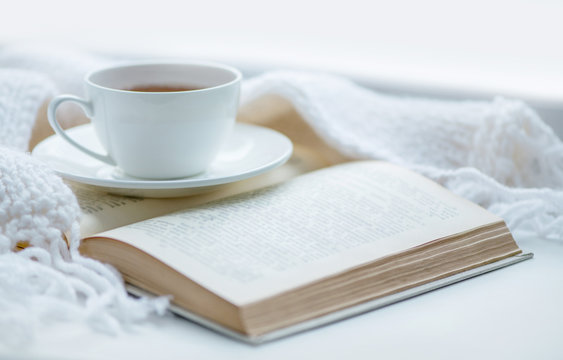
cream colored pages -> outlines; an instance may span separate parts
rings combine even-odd
[[[236,305],[244,305],[357,266],[377,258],[439,238],[502,220],[420,176],[389,164],[373,162],[361,162],[337,166],[301,176],[280,185],[106,232],[102,235],[120,240],[133,245],[160,259],[188,277]]]
[[[81,236],[86,237],[104,231],[179,210],[194,207],[211,201],[285,181],[301,174],[326,166],[326,164],[316,153],[301,147],[295,147],[293,155],[286,164],[274,170],[259,176],[231,184],[225,185],[214,191],[199,195],[179,198],[161,199],[151,199],[135,198],[106,194],[87,187],[72,186],[82,211],[81,226]]]

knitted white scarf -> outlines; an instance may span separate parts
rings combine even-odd
[[[126,293],[121,277],[114,269],[79,254],[80,231],[79,224],[80,210],[76,199],[72,192],[52,170],[24,152],[27,148],[38,110],[42,103],[57,92],[55,83],[51,78],[40,73],[15,69],[5,65],[0,65],[0,341],[12,345],[18,345],[33,339],[38,325],[54,321],[83,321],[102,331],[114,333],[120,328],[120,323],[126,323],[145,318],[152,312],[163,313],[167,306],[166,298],[134,300]],[[0,53],[0,60],[10,63],[9,56]],[[18,244],[30,244],[25,249],[18,251]],[[60,58],[63,71],[68,71],[64,60]],[[29,57],[39,64],[43,64],[37,58]],[[15,65],[26,65],[18,60]],[[81,74],[75,74],[80,80]]]
[[[503,218],[520,243],[527,239],[543,239],[559,241],[563,240],[563,143],[529,106],[520,101],[497,98],[492,101],[449,101],[392,96],[377,93],[360,87],[347,80],[330,76],[285,72],[273,72],[248,81],[243,90],[243,102],[251,101],[265,94],[277,94],[289,99],[305,120],[333,147],[353,158],[369,158],[386,160],[415,170],[442,184],[454,192],[490,210]]]
[[[344,79],[325,75],[275,71],[244,83],[242,103],[249,102],[265,94],[276,94],[287,98],[304,118],[328,144],[349,157],[383,159],[414,169],[443,184],[455,192],[491,210],[504,218],[520,243],[529,238],[559,240],[563,237],[563,150],[561,142],[530,108],[518,101],[499,99],[489,102],[460,102],[405,98],[384,95],[360,87]],[[119,274],[109,267],[79,255],[79,207],[71,191],[52,171],[25,153],[39,105],[55,93],[67,92],[82,95],[82,77],[89,70],[108,61],[81,54],[33,48],[0,48],[0,195],[0,340],[13,343],[29,338],[35,325],[55,320],[86,321],[98,329],[115,333],[120,324],[146,318],[151,312],[162,312],[166,305],[166,300],[135,300],[127,296]],[[14,251],[19,241],[28,241],[32,246],[18,252]],[[67,235],[68,247],[61,236]]]

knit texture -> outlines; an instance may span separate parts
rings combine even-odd
[[[542,238],[560,241],[563,237],[563,143],[529,106],[520,101],[497,98],[492,101],[449,101],[384,95],[359,86],[345,79],[321,74],[279,71],[269,73],[250,80],[244,84],[242,102],[250,102],[270,93],[288,99],[309,125],[331,145],[349,157],[386,160],[409,168],[428,176],[458,194],[479,204],[504,218],[517,240],[527,238]]]
[[[0,72],[0,341],[16,346],[33,338],[38,325],[56,321],[78,321],[90,324],[94,329],[115,334],[123,325],[147,318],[152,313],[164,313],[168,303],[167,298],[147,299],[135,299],[127,295],[120,274],[109,266],[80,255],[78,248],[80,241],[80,209],[74,194],[52,170],[25,152],[27,148],[38,110],[42,103],[58,91],[56,85],[48,75],[39,73],[35,70],[26,70],[3,67]],[[24,61],[15,61],[14,65],[23,66]],[[67,58],[63,66],[70,66]]]
[[[23,150],[27,149],[28,144],[39,107],[46,100],[55,93],[55,89],[53,85],[46,76],[36,72],[10,69],[11,70],[0,68],[0,134],[1,144]]]

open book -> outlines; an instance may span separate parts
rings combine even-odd
[[[208,198],[221,197],[221,192],[193,198],[158,200],[112,197],[88,198],[86,193],[77,191],[84,209],[90,209],[91,215],[105,212],[106,218],[132,223],[85,237],[81,247],[82,253],[114,265],[129,283],[154,294],[171,294],[175,305],[237,333],[256,338],[319,317],[420,286],[517,255],[521,253],[502,219],[467,201],[419,175],[383,162],[354,162],[315,171],[276,185],[209,202]],[[155,217],[150,212],[169,210],[176,207],[182,210]],[[140,221],[124,219],[129,216],[148,219]],[[122,217],[113,215],[117,210]]]
[[[76,187],[75,191],[85,215],[82,222],[83,241],[80,249],[82,253],[115,266],[135,291],[172,296],[173,307],[178,313],[239,338],[254,342],[264,341],[381,306],[530,257],[522,254],[502,219],[418,174],[384,162],[364,161],[327,166],[330,161],[296,142],[294,155],[288,163],[270,173],[229,185],[210,193],[177,199],[139,199],[99,194],[92,190]]]

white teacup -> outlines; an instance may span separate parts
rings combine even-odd
[[[57,96],[49,104],[48,119],[55,132],[71,144],[85,153],[99,160],[118,167],[131,176],[150,179],[171,179],[191,176],[205,171],[228,136],[234,124],[239,100],[241,73],[232,67],[213,63],[164,62],[156,63],[144,62],[110,67],[92,72],[85,77],[86,100],[69,94]],[[80,105],[91,120],[97,135],[107,154],[97,153],[76,142],[66,134],[56,120],[56,109],[64,101],[71,101]]]

